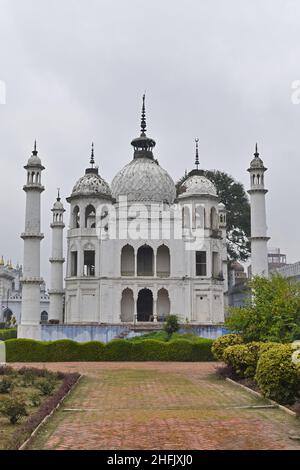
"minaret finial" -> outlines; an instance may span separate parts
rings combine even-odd
[[[195,163],[196,168],[198,171],[199,167],[199,153],[198,146],[199,138],[195,138],[196,148]]]
[[[37,149],[37,145],[36,140],[35,138],[34,144],[34,148],[32,153],[33,155],[37,155],[38,154]]]
[[[255,157],[259,157],[258,146],[257,142],[255,146],[255,151],[254,155]]]
[[[142,111],[141,120],[141,134],[142,136],[146,135],[146,120],[145,103],[145,94],[144,92],[143,97]]]
[[[57,201],[59,202],[61,198],[60,197],[60,188],[57,188]]]
[[[94,168],[95,161],[94,158],[94,144],[92,141],[91,156],[90,163],[92,168]]]

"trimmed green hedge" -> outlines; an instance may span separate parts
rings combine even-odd
[[[70,340],[61,340],[50,342],[44,342],[27,339],[12,339],[5,341],[7,362],[57,362],[80,361],[176,361],[183,362],[214,361],[211,349],[214,340],[200,338],[198,341],[192,341],[181,339],[175,339],[168,342],[164,342],[150,339],[139,342],[132,342],[121,339],[117,339],[105,344],[99,342],[93,341],[85,343],[80,343]]]
[[[17,329],[15,328],[9,328],[5,329],[0,329],[0,341],[5,341],[9,339],[17,338]]]

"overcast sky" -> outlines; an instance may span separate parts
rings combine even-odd
[[[0,104],[0,198],[1,232],[0,255],[22,263],[23,243],[19,236],[24,229],[25,193],[21,190],[27,176],[23,167],[31,153],[34,139],[38,141],[39,154],[46,169],[43,173],[43,183],[46,189],[42,196],[42,229],[46,236],[42,244],[42,275],[48,280],[50,248],[50,212],[58,185],[64,198],[69,195],[75,182],[84,172],[89,160],[91,142],[95,141],[95,156],[102,176],[110,183],[116,172],[132,159],[131,139],[138,135],[142,93],[146,90],[148,134],[156,140],[155,156],[175,181],[194,164],[194,137],[199,136],[201,166],[205,169],[218,169],[229,173],[248,187],[248,169],[256,140],[268,171],[266,175],[268,226],[271,246],[281,247],[291,263],[300,260],[300,212],[299,205],[300,183],[300,105],[292,104],[292,82],[300,79],[300,4],[298,0],[152,0],[148,2],[135,0],[0,0],[0,78],[6,85],[6,104]]]

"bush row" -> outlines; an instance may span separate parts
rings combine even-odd
[[[300,397],[300,365],[294,364],[292,357],[294,351],[291,345],[269,342],[264,343],[260,342],[253,342],[238,344],[232,344],[238,339],[231,335],[226,339],[226,335],[216,340],[212,349],[216,358],[223,360],[236,377],[241,378],[245,378],[254,380],[265,397],[272,399],[282,404],[290,404],[294,403],[296,399]],[[233,345],[225,346],[230,343]]]
[[[6,329],[0,329],[0,341],[4,341],[9,340],[7,339],[17,338],[17,329],[15,328],[8,328]]]
[[[99,342],[93,341],[85,343],[78,343],[71,340],[61,340],[50,342],[43,342],[27,339],[11,339],[6,342],[6,354],[7,362],[54,362],[77,361],[194,361],[213,361],[213,356],[211,350],[213,341],[208,339],[200,339],[196,342],[176,339],[168,342],[164,342],[155,340],[146,340],[139,342],[132,342],[121,339],[114,340],[106,344]]]

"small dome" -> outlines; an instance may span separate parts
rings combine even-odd
[[[140,156],[141,157],[135,158],[120,171],[114,178],[111,185],[113,197],[117,199],[120,196],[127,196],[129,202],[167,202],[170,204],[174,202],[176,195],[175,185],[172,179],[166,171],[154,159]]]
[[[255,156],[255,158],[253,158],[250,164],[250,168],[257,169],[262,169],[264,168],[264,164],[262,160],[259,156]]]
[[[33,153],[28,160],[28,165],[33,166],[40,166],[41,164],[41,160],[38,156],[38,155]]]
[[[96,171],[88,172],[78,180],[73,188],[71,196],[86,195],[93,195],[111,197],[111,193],[109,185],[106,182]]]
[[[205,195],[217,197],[217,191],[215,186],[209,179],[202,175],[198,174],[195,174],[190,176],[181,184],[180,189],[180,197],[196,195]]]
[[[218,208],[221,212],[222,211],[226,210],[226,206],[221,202],[218,204]]]
[[[59,200],[61,199],[57,199],[53,205],[53,209],[56,210],[64,210],[64,208],[62,202]]]

